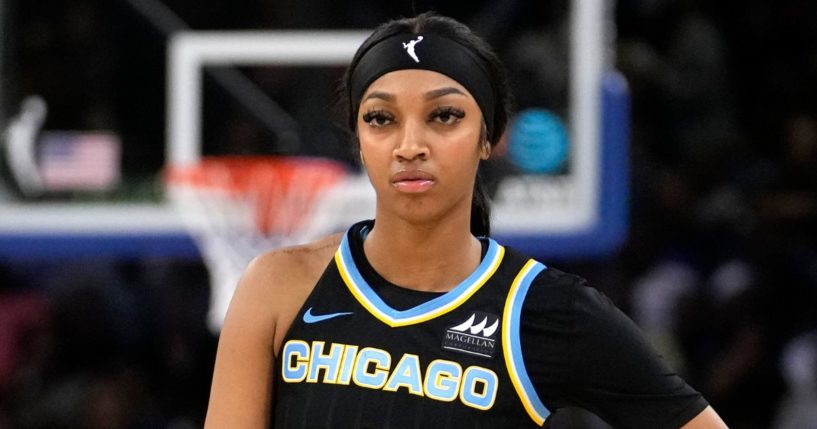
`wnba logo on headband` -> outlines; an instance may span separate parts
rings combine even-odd
[[[417,63],[421,62],[420,61],[416,54],[415,49],[415,45],[419,43],[423,40],[423,36],[418,36],[417,39],[412,40],[407,43],[402,43],[403,47],[407,52],[410,57]]]

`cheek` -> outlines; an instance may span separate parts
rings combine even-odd
[[[359,155],[364,169],[369,178],[376,184],[382,176],[387,176],[390,166],[391,158],[391,150],[387,150],[387,145],[383,141],[378,142],[368,139],[362,133],[359,137]]]
[[[455,138],[449,138],[437,147],[437,159],[445,159],[445,163],[450,165],[454,168],[466,170],[474,170],[482,156],[479,140],[479,133],[467,132],[460,135]]]
[[[360,134],[358,141],[358,146],[361,158],[368,164],[374,163],[386,155],[386,144],[382,141],[374,141],[366,136],[365,134]]]

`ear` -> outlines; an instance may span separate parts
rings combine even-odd
[[[485,140],[480,147],[480,158],[483,160],[487,160],[490,158],[491,152],[492,147],[489,141]]]

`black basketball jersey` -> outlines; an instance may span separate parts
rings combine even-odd
[[[633,378],[630,374],[607,376],[595,348],[589,344],[590,362],[586,372],[575,353],[583,347],[584,328],[577,321],[576,308],[588,305],[570,296],[591,288],[578,284],[578,277],[559,272],[484,237],[482,263],[461,283],[446,293],[418,292],[392,285],[377,274],[364,258],[362,241],[371,221],[354,225],[345,235],[333,259],[294,320],[282,344],[276,364],[274,426],[284,428],[517,428],[542,426],[554,408],[575,404],[603,414],[611,423],[634,427],[678,427],[707,405],[699,395],[659,364],[653,371],[649,366],[658,360],[650,354],[644,385],[610,386],[618,377]],[[609,371],[643,371],[641,357],[628,369],[613,361]],[[618,409],[616,404],[631,395],[635,403]],[[552,300],[544,305],[528,305],[531,298]],[[624,334],[622,347],[633,347],[630,333]],[[636,354],[648,354],[636,340]],[[595,377],[599,369],[603,375],[589,381],[581,377]],[[656,397],[653,402],[638,397]],[[584,383],[590,386],[576,386],[571,383]]]

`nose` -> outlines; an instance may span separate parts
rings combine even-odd
[[[393,151],[393,156],[400,161],[412,161],[416,159],[423,160],[427,159],[430,153],[425,134],[424,125],[423,121],[407,121],[404,126],[400,141]]]

